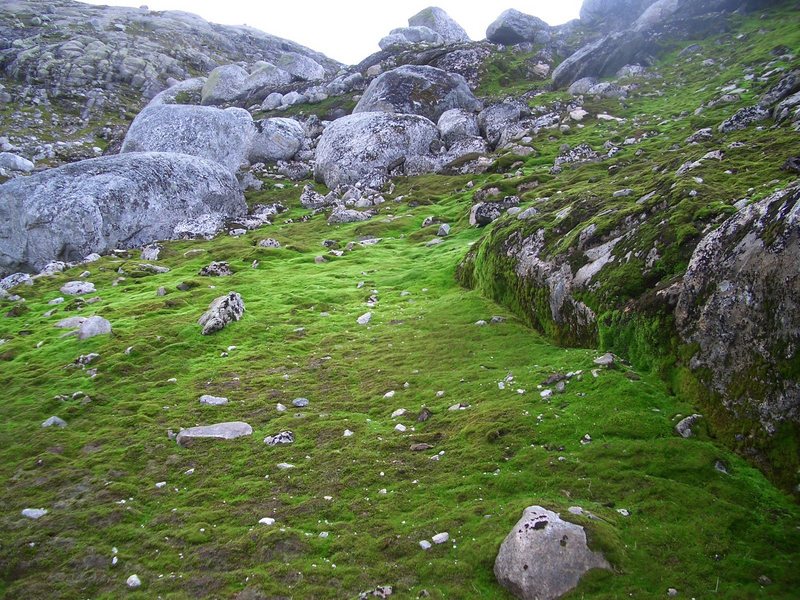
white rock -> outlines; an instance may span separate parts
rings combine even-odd
[[[343,434],[343,437],[350,437],[354,435],[354,432],[346,428]]]
[[[139,577],[135,574],[132,574],[126,581],[126,583],[129,588],[137,588],[141,586],[141,581]]]
[[[447,532],[443,532],[437,534],[432,537],[432,541],[437,544],[441,544],[447,542],[449,539],[449,533]]]
[[[275,519],[270,517],[265,517],[259,520],[259,524],[269,525],[273,525],[275,523]]]
[[[419,545],[423,550],[427,550],[431,548],[432,544],[427,540],[420,540]]]
[[[392,418],[396,418],[402,416],[406,414],[407,410],[403,408],[400,408],[392,412],[391,417]]]
[[[404,432],[408,429],[402,424],[398,423],[394,428],[396,431],[400,432]]]
[[[161,489],[165,487],[166,485],[166,481],[156,482],[155,486],[157,489]]]
[[[281,470],[286,470],[294,468],[294,464],[287,463],[283,462],[285,463],[279,463],[277,464],[277,468]]]
[[[198,401],[202,404],[214,406],[219,406],[224,405],[228,403],[228,399],[224,397],[218,397],[211,395],[203,394]]]
[[[393,390],[386,392],[383,397],[385,398],[383,399],[390,399],[394,397],[396,392]]]
[[[48,513],[47,509],[39,508],[26,508],[21,511],[22,516],[26,517],[30,519],[36,520],[40,518]]]
[[[41,424],[42,428],[48,428],[54,426],[61,428],[67,427],[67,422],[60,418],[56,416],[51,416]]]
[[[372,317],[372,313],[371,312],[367,312],[362,315],[357,319],[357,323],[360,325],[365,325],[369,323]]]

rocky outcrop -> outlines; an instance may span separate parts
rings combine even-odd
[[[138,152],[166,152],[184,154],[205,158],[218,163],[234,173],[245,160],[255,131],[252,118],[248,112],[239,108],[220,109],[212,107],[166,104],[146,107],[134,120],[126,135],[121,148],[121,153]]]
[[[380,48],[384,50],[397,49],[420,44],[436,45],[438,46],[444,44],[443,37],[428,27],[416,26],[411,27],[399,28],[391,30],[390,34],[379,41]]]
[[[586,534],[583,527],[561,519],[559,514],[539,506],[530,506],[524,510],[522,518],[517,522],[502,543],[494,565],[494,572],[498,582],[516,597],[522,600],[554,600],[566,594],[578,585],[582,576],[592,569],[612,569],[601,553],[593,551],[588,547]]]
[[[694,370],[708,373],[708,383],[734,415],[741,418],[756,418],[767,432],[774,433],[783,421],[800,424],[800,382],[791,375],[791,364],[796,364],[800,342],[800,184],[795,184],[743,209],[702,240],[695,250],[685,276],[675,312],[677,326],[685,342],[697,345],[698,351],[690,363]]]
[[[472,93],[466,81],[462,76],[444,71],[435,67],[408,65],[383,73],[373,80],[354,109],[354,113],[381,111],[391,113],[414,114],[423,116],[435,122],[445,111],[456,108],[472,111],[480,110],[481,104]]]
[[[236,292],[230,292],[227,294],[216,298],[209,306],[208,310],[199,318],[198,323],[202,328],[202,335],[209,335],[221,330],[230,323],[241,319],[245,311],[245,306],[241,295]]]
[[[418,26],[427,27],[442,37],[445,43],[450,44],[466,42],[471,41],[466,31],[442,9],[437,7],[428,7],[408,19],[409,26]]]
[[[441,143],[436,125],[425,117],[405,114],[388,114],[380,112],[364,112],[350,115],[332,122],[325,130],[318,144],[314,171],[316,180],[325,183],[329,188],[361,182],[370,187],[378,189],[394,174],[414,175],[433,171],[436,161],[436,151]]]
[[[182,223],[189,219],[211,217],[219,221],[244,215],[246,206],[233,173],[220,165],[205,159],[179,154],[157,153],[127,153],[82,161],[10,181],[0,186],[0,275],[17,271],[39,272],[50,260],[77,261],[91,253],[105,253],[117,248],[136,248],[156,240],[176,238]]]
[[[550,27],[546,22],[534,16],[528,15],[514,9],[507,9],[487,28],[486,36],[488,40],[495,43],[508,45],[526,42],[541,44],[550,41]]]
[[[302,125],[296,120],[287,118],[270,118],[254,122],[256,130],[249,151],[249,158],[251,163],[262,162],[275,162],[283,160],[291,160],[300,149],[305,138],[305,131]]]

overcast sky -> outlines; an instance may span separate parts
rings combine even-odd
[[[406,26],[408,17],[431,5],[441,7],[463,27],[474,40],[484,39],[487,26],[505,9],[512,8],[537,16],[553,26],[577,17],[582,0],[510,0],[501,2],[464,0],[383,1],[379,0],[280,0],[276,1],[252,0],[120,0],[80,0],[88,3],[101,5],[138,6],[145,4],[152,10],[180,10],[195,13],[212,22],[237,25],[246,24],[268,33],[292,40],[347,64],[355,64],[379,49],[377,42],[393,28]]]

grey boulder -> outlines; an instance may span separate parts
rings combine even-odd
[[[498,582],[513,595],[522,600],[556,600],[575,588],[584,574],[593,569],[612,569],[600,552],[594,552],[588,548],[586,534],[583,527],[562,520],[559,514],[538,506],[532,506],[525,509],[522,517],[515,525],[502,543],[494,565],[494,573]]]
[[[238,65],[230,64],[220,66],[212,70],[207,79],[202,89],[201,96],[201,103],[204,105],[217,105],[234,100],[241,92],[248,75],[247,71]]]
[[[332,189],[340,185],[351,185],[362,182],[378,190],[393,174],[416,175],[433,171],[436,161],[436,152],[440,143],[438,131],[434,123],[425,117],[407,114],[388,114],[381,112],[367,112],[349,115],[336,120],[327,126],[318,143],[314,173],[317,181],[323,182]]]
[[[112,327],[110,322],[104,318],[99,316],[93,316],[88,318],[80,324],[77,332],[79,341],[100,335],[107,335],[112,333]]]
[[[239,93],[241,95],[249,95],[261,91],[262,95],[278,87],[291,83],[293,75],[271,63],[264,63],[260,64],[242,83]]]
[[[449,149],[457,141],[475,137],[480,135],[477,117],[474,113],[461,109],[455,108],[444,112],[440,117],[437,124],[442,140]]]
[[[589,26],[609,31],[614,30],[618,31],[631,25],[649,6],[657,0],[584,0],[580,10],[580,16],[581,22]]]
[[[547,43],[550,39],[550,27],[546,22],[534,16],[528,15],[514,9],[507,9],[487,28],[486,36],[489,41],[500,44],[512,45],[525,42],[540,43]]]
[[[230,292],[227,294],[216,298],[209,306],[208,310],[199,318],[198,323],[202,328],[202,335],[209,335],[221,330],[230,323],[241,319],[245,311],[245,307],[241,295],[236,292]]]
[[[57,416],[52,416],[42,422],[41,427],[46,428],[54,427],[63,428],[67,427],[67,422]]]
[[[247,152],[255,131],[252,118],[248,112],[239,108],[218,109],[214,107],[171,104],[150,106],[142,110],[133,121],[122,144],[121,153],[138,152],[169,152],[201,157],[217,162],[234,173],[247,157]]]
[[[297,121],[293,119],[279,117],[260,120],[255,122],[256,132],[252,140],[249,152],[250,163],[263,162],[273,162],[291,160],[301,148],[305,137],[304,127]]]
[[[156,240],[176,238],[180,224],[186,220],[209,218],[218,222],[246,214],[246,205],[234,174],[217,163],[201,158],[169,153],[127,153],[72,163],[0,185],[0,275],[23,270],[38,273],[50,260],[77,261],[91,253],[107,253],[116,248],[136,248]]]
[[[224,422],[216,424],[204,426],[199,426],[181,430],[178,434],[176,440],[178,444],[185,447],[190,445],[193,441],[201,439],[228,440],[251,435],[252,433],[252,427],[248,424],[244,422]]]
[[[415,65],[405,65],[383,73],[373,80],[352,112],[355,113],[382,111],[382,112],[421,115],[435,122],[446,110],[459,108],[474,112],[480,110],[481,104],[474,96],[466,81],[461,75],[450,73],[436,67]]]
[[[275,62],[277,67],[287,72],[292,76],[300,80],[311,81],[320,80],[324,78],[326,74],[324,67],[311,58],[295,52],[286,52],[281,54]]]
[[[34,163],[23,157],[9,152],[0,152],[0,169],[2,169],[26,173],[31,172],[34,168]]]
[[[444,41],[441,35],[427,27],[419,26],[399,28],[391,30],[390,34],[379,41],[379,47],[383,50],[389,50],[419,44],[442,45]]]
[[[61,286],[60,291],[66,295],[85,295],[96,291],[93,283],[85,281],[70,281]]]
[[[420,26],[429,28],[438,34],[443,38],[444,42],[449,44],[454,43],[469,42],[470,39],[466,31],[442,9],[437,7],[428,7],[408,19],[409,26]]]

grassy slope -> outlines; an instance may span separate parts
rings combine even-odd
[[[504,310],[454,283],[453,268],[481,233],[466,226],[470,194],[462,191],[466,178],[429,177],[401,182],[397,193],[411,193],[403,203],[387,203],[373,221],[333,228],[320,215],[305,223],[276,224],[238,239],[169,243],[162,261],[172,272],[111,283],[138,261],[107,258],[88,267],[102,301],[82,309],[63,303],[51,318],[42,317],[63,282],[77,278],[82,267],[23,288],[29,313],[0,319],[0,381],[5,393],[0,408],[0,574],[0,594],[8,598],[229,597],[248,589],[247,597],[344,598],[383,583],[393,585],[398,598],[414,598],[424,588],[435,598],[508,598],[494,581],[491,568],[500,543],[525,506],[539,503],[563,512],[573,504],[594,512],[601,520],[569,517],[588,526],[595,546],[603,548],[618,572],[592,574],[574,594],[573,598],[655,597],[676,586],[684,597],[754,598],[790,598],[797,590],[800,510],[757,472],[704,434],[685,441],[671,433],[676,418],[693,410],[669,395],[655,376],[632,382],[620,369],[591,376],[592,351],[556,348],[511,316],[505,323],[481,327],[473,324]],[[181,448],[167,439],[166,430],[228,420],[245,420],[255,428],[253,438]],[[248,308],[244,319],[212,337],[202,337],[195,321],[214,297],[230,289],[241,292]],[[115,334],[80,342],[52,326],[67,315],[96,313],[111,319]],[[381,235],[382,242],[315,265],[326,237],[346,242],[364,235]],[[586,371],[551,401],[542,400],[536,386],[553,371]],[[428,214],[454,224],[454,234],[438,247],[425,247],[436,228],[419,229]],[[397,433],[390,412],[402,406],[415,415],[424,404],[435,413],[426,424],[400,417],[410,430]],[[236,272],[231,278],[206,280],[195,273],[212,259],[230,261]],[[91,351],[99,352],[96,379],[64,365]],[[261,438],[289,428],[297,435],[294,446],[267,448]],[[373,288],[380,298],[369,327],[355,324]],[[423,552],[417,542],[448,530],[452,542]],[[301,396],[311,399],[309,408],[278,413],[274,405]],[[202,407],[197,400],[203,392],[230,397],[225,407]],[[19,516],[24,507],[47,507],[50,514],[35,522]],[[65,430],[39,428],[52,413],[70,422]],[[285,244],[278,250],[254,248],[255,241],[271,235]],[[126,592],[125,579],[134,572],[144,581],[140,591]],[[52,399],[80,390],[93,401]],[[431,442],[433,451],[409,452],[414,442]],[[182,280],[200,283],[187,293],[175,290]],[[447,412],[448,405],[469,402],[467,411]],[[717,459],[729,465],[729,476],[714,470]],[[768,575],[775,583],[763,590],[756,579]],[[264,515],[278,520],[273,527],[257,525]],[[514,380],[502,391],[497,384],[512,373]],[[119,565],[111,567],[112,547],[118,548]],[[278,462],[294,463],[294,470],[278,471]],[[171,291],[164,299],[155,296],[159,285]],[[588,432],[594,441],[584,446],[578,441]],[[207,250],[186,258],[187,250]]]

